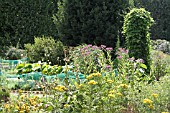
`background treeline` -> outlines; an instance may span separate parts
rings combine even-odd
[[[7,46],[16,46],[18,42],[21,44],[20,47],[23,48],[25,43],[33,43],[34,39],[34,36],[43,36],[41,35],[48,36],[52,36],[55,38],[57,37],[56,28],[54,22],[53,24],[52,15],[56,13],[57,13],[57,1],[59,0],[0,0],[0,49],[0,53],[3,54],[3,49]]]
[[[34,43],[34,37],[47,36],[51,36],[56,39],[61,39],[65,45],[77,45],[81,43],[105,44],[109,46],[115,47],[118,36],[121,42],[124,42],[124,38],[122,38],[122,32],[123,18],[126,12],[129,11],[129,8],[134,6],[137,7],[143,7],[147,10],[151,12],[152,17],[154,18],[155,22],[151,30],[151,39],[163,39],[170,40],[170,0],[80,0],[61,0],[58,8],[58,0],[0,0],[0,53],[2,54],[5,47],[8,46],[16,46],[19,41],[20,45],[20,48],[23,48],[25,43]]]
[[[135,6],[138,7],[144,7],[147,11],[151,12],[151,16],[154,18],[155,22],[156,23],[152,26],[151,31],[151,38],[154,39],[165,39],[169,41],[170,41],[170,0],[134,0],[135,2]]]

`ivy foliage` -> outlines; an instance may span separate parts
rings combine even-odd
[[[143,59],[147,67],[148,73],[150,70],[150,39],[150,35],[149,31],[151,26],[154,21],[152,17],[151,17],[149,12],[142,8],[139,9],[135,8],[134,8],[125,16],[123,28],[123,32],[126,38],[126,41],[127,47],[129,51],[129,55],[130,57],[134,57],[138,59],[139,58]]]

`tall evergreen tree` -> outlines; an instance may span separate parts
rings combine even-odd
[[[81,43],[88,43],[100,45],[100,44],[104,44],[108,46],[115,47],[117,38],[116,38],[121,32],[123,17],[122,15],[125,10],[128,6],[128,0],[61,0],[59,3],[58,12],[53,18],[56,25],[57,26],[58,34],[62,41],[67,45],[75,46]]]

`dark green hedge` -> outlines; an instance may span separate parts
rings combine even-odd
[[[20,42],[22,48],[24,43],[32,43],[34,40],[34,36],[42,36],[42,35],[46,36],[50,36],[57,37],[56,28],[54,24],[51,16],[57,12],[57,1],[59,0],[0,0],[0,45],[2,49],[2,46],[16,46],[17,42]]]

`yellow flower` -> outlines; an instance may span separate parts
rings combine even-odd
[[[20,89],[19,88],[19,93],[22,93],[24,91]]]
[[[160,112],[163,113],[170,113],[168,112]]]
[[[128,88],[128,85],[124,84],[120,84],[119,87],[122,87],[126,89]]]
[[[18,105],[14,107],[17,108],[15,109],[19,110],[19,106]]]
[[[149,106],[150,109],[154,109],[154,107],[151,103]]]
[[[159,97],[158,96],[158,94],[155,94],[155,93],[151,95],[155,98]]]
[[[115,98],[115,95],[113,94],[108,94],[109,97],[114,98]]]
[[[26,111],[23,110],[19,111],[19,113],[26,113],[24,112]]]
[[[123,94],[119,92],[120,93],[115,93],[119,96],[123,96]]]
[[[98,83],[97,82],[93,80],[91,80],[87,83],[90,85],[94,85]]]
[[[94,76],[91,74],[85,78],[90,79]]]
[[[99,73],[94,73],[94,76],[99,76],[97,77],[103,76]]]
[[[61,92],[69,90],[64,86],[60,85],[59,85],[55,87],[55,91],[56,90]]]
[[[30,107],[28,106],[26,106],[25,109],[28,113],[30,111]]]
[[[154,102],[152,100],[148,99],[144,99],[143,102],[145,104],[152,104]]]
[[[99,73],[93,73],[91,74],[85,78],[90,79],[94,77],[99,77],[103,76]]]
[[[107,80],[108,83],[113,83],[113,80]]]
[[[25,95],[21,95],[20,98],[23,99],[24,99]]]

